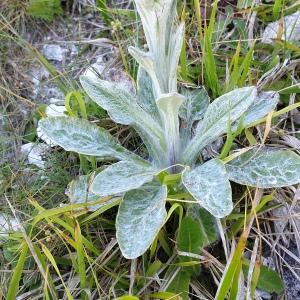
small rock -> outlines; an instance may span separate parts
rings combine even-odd
[[[60,106],[55,104],[51,104],[47,106],[45,110],[46,115],[49,116],[54,117],[58,116],[62,116],[66,115],[63,113],[67,111],[66,110],[65,106]]]
[[[271,294],[267,292],[260,289],[256,289],[255,291],[255,295],[259,297],[268,300],[266,299],[270,299],[272,298]]]
[[[105,68],[105,65],[97,62],[88,67],[87,69],[84,74],[84,75],[94,79],[96,79],[101,77],[103,72]]]
[[[201,154],[204,161],[205,161],[212,158],[216,157],[218,155],[224,144],[223,138],[221,137],[219,137],[219,138],[204,148]]]
[[[50,98],[49,100],[50,104],[55,104],[59,106],[64,106],[64,100],[62,99],[54,98]]]
[[[76,46],[73,44],[72,44],[70,48],[71,54],[71,56],[74,56],[78,55],[78,51]]]
[[[89,67],[87,69],[84,74],[86,76],[93,78],[93,79],[102,78],[105,80],[112,82],[116,82],[120,85],[119,86],[123,88],[132,94],[135,94],[135,89],[133,83],[131,79],[127,74],[127,73],[120,69],[119,68],[111,67],[110,66],[109,60],[105,60],[106,55],[101,55],[103,56],[98,57],[97,61]]]
[[[273,43],[273,39],[276,39],[279,31],[282,24],[283,22],[284,30],[281,37],[282,40],[293,41],[299,41],[300,39],[300,11],[297,12],[291,15],[289,15],[284,18],[284,22],[281,20],[273,22],[267,25],[264,32],[262,36],[262,42],[268,44],[269,44]]]
[[[65,52],[66,54],[67,50],[58,45],[52,44],[48,44],[43,46],[43,50],[42,52],[43,54],[47,59],[61,62],[63,61],[65,57]]]
[[[46,145],[41,143],[28,143],[21,146],[21,155],[28,160],[28,164],[32,164],[37,166],[38,168],[43,169],[45,168],[45,162],[43,158],[46,152],[50,148]]]
[[[19,227],[16,219],[8,214],[4,213],[1,213],[0,216],[0,241],[1,239],[1,238],[5,238],[8,236],[9,232],[13,232],[18,230]]]

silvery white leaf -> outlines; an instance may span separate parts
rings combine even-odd
[[[218,159],[213,159],[191,170],[184,170],[182,174],[182,182],[198,203],[216,217],[222,218],[230,214],[233,208],[231,187],[225,167],[222,161]]]
[[[53,117],[45,118],[39,121],[38,127],[43,137],[55,142],[58,145],[68,151],[73,151],[82,154],[100,157],[109,157],[123,160],[143,160],[136,155],[135,155],[120,145],[115,138],[114,138],[104,129],[94,125],[85,120],[81,119],[64,116],[60,117]]]
[[[125,192],[134,189],[138,188],[144,184],[144,183],[152,181],[154,176],[157,171],[149,164],[144,164],[125,161],[122,161],[111,165],[97,175],[94,179],[92,184],[92,188],[93,193],[101,196],[105,196],[117,194]]]
[[[271,110],[275,109],[279,100],[279,94],[276,92],[270,91],[266,91],[268,92],[262,92],[258,94],[254,102],[245,113],[243,119],[243,127],[246,127],[253,122],[267,115]],[[237,121],[233,124],[232,128],[232,132],[236,131],[238,125],[238,121]]]
[[[165,221],[167,214],[165,207],[165,204],[167,196],[167,186],[152,186],[146,187],[146,186],[139,189],[132,190],[126,193],[120,205],[116,221],[116,233],[118,242],[123,256],[129,259],[134,259],[141,255],[149,248]]]
[[[169,74],[168,91],[171,92],[176,92],[177,90],[177,72],[178,64],[183,42],[184,34],[185,27],[183,22],[176,26],[178,27],[173,29],[174,31],[170,38],[169,45],[168,60],[169,58],[167,74]],[[157,66],[158,71],[159,70],[159,66]]]
[[[71,203],[77,204],[81,203],[92,202],[98,200],[102,197],[91,192],[91,184],[92,176],[90,175],[82,175],[71,181],[68,186],[66,193]],[[87,207],[90,211],[94,211],[113,202],[117,200],[116,198],[112,198],[114,199],[109,199],[109,200],[102,203],[91,206],[87,206]]]
[[[177,92],[177,67],[183,39],[184,23],[178,24],[176,5],[176,0],[160,0],[156,1],[152,0],[135,0],[137,10],[141,18],[149,50],[148,54],[142,54],[142,51],[136,49],[130,52],[145,69],[152,78],[155,91],[157,98],[161,94],[173,92]],[[146,55],[148,56],[147,61],[152,61],[151,67],[146,61]]]
[[[296,184],[300,182],[300,156],[289,150],[281,150],[263,149],[255,148],[239,156],[225,165],[230,179],[231,180],[240,184],[262,188],[282,187]]]
[[[176,15],[176,0],[135,0],[136,7],[142,22],[148,46],[151,52],[159,51],[158,47],[158,40],[163,44],[161,49],[165,49],[164,46],[165,46],[164,42],[170,37],[173,23]]]
[[[177,161],[180,149],[179,126],[179,119],[178,115],[180,107],[184,101],[184,97],[177,93],[170,93],[168,94],[163,94],[156,100],[157,106],[161,115],[164,127],[165,139],[167,141],[168,153],[168,166],[178,163]]]
[[[128,49],[129,52],[135,59],[139,64],[147,72],[150,77],[151,78],[155,94],[155,99],[160,94],[162,93],[158,77],[158,75],[155,71],[155,67],[154,63],[153,58],[150,53],[147,53],[135,47],[130,46]]]
[[[159,124],[161,122],[160,117],[156,103],[152,85],[152,79],[144,69],[144,68],[140,66],[138,70],[137,79],[137,84],[138,102],[141,107],[152,116],[152,118],[156,120]]]
[[[237,89],[223,95],[212,102],[207,109],[203,119],[196,129],[196,134],[183,152],[183,158],[188,165],[193,163],[202,149],[221,135],[227,132],[228,122],[233,122],[239,118],[252,104],[256,96],[256,87],[246,87]]]
[[[204,87],[198,87],[194,89],[183,88],[181,89],[181,93],[185,96],[186,100],[180,108],[179,113],[180,118],[182,118],[186,124],[187,129],[188,128],[192,128],[193,123],[203,118],[204,114],[207,109],[210,102],[210,99],[207,92]]]
[[[117,84],[97,79],[81,76],[80,80],[83,87],[92,100],[94,101],[108,112],[110,116],[115,122],[126,125],[131,125],[139,134],[143,140],[151,156],[157,164],[163,167],[165,166],[165,158],[164,154],[166,148],[164,142],[164,136],[163,131],[159,124],[146,112],[138,105],[134,96],[123,89],[119,88]]]

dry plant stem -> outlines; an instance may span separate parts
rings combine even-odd
[[[13,214],[15,219],[17,220],[18,226],[23,236],[23,237],[27,244],[32,256],[34,259],[39,269],[39,271],[43,277],[48,287],[53,298],[53,299],[57,299],[55,291],[53,290],[51,285],[49,285],[47,277],[47,275],[44,270],[42,265],[35,251],[31,240],[28,236],[24,228],[18,218],[16,214],[15,210],[7,197],[5,195],[5,198]]]

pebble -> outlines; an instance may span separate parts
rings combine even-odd
[[[22,157],[26,159],[28,163],[29,164],[34,165],[41,169],[45,169],[45,163],[44,156],[46,152],[49,148],[46,144],[38,143],[27,143],[21,146],[21,153]]]
[[[42,54],[48,59],[51,60],[61,62],[65,59],[65,55],[67,51],[67,50],[63,48],[59,45],[51,44],[47,44],[43,46]]]
[[[300,39],[300,11],[296,12],[296,13],[289,15],[284,18],[284,23],[281,19],[277,21],[268,24],[263,33],[262,38],[262,42],[268,44],[272,44],[274,39],[276,39],[281,26],[282,26],[282,22],[284,24],[285,30],[282,35],[281,38],[282,40],[293,41],[299,41]]]

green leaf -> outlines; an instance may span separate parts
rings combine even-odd
[[[198,205],[197,204],[193,204],[188,208],[187,213],[187,215],[191,218],[197,222],[198,228],[197,230],[200,232],[201,240],[201,248],[202,248],[214,242],[218,239],[218,230],[215,217],[209,213],[209,212]]]
[[[202,247],[202,240],[201,233],[199,230],[199,225],[197,221],[189,216],[185,216],[182,220],[178,235],[178,250],[182,252],[186,252],[186,253],[199,255]],[[196,257],[186,256],[183,255],[179,257],[180,262],[190,262],[196,259],[194,258]],[[199,266],[191,267],[185,268],[186,272],[193,273],[199,271]]]
[[[226,168],[230,179],[231,180],[240,184],[262,188],[282,187],[296,184],[300,182],[300,156],[289,150],[279,150],[254,148],[248,151],[226,164]]]
[[[179,297],[173,299],[177,299],[188,300],[189,298],[189,292],[190,278],[190,274],[187,272],[183,271],[181,268],[175,277],[170,284],[167,290],[169,292],[176,293]]]
[[[233,122],[239,118],[250,106],[253,103],[256,96],[256,87],[247,87],[245,88],[241,88],[225,94],[212,102],[206,111],[203,121],[199,123],[194,137],[186,147],[183,153],[184,162],[189,165],[193,163],[202,149],[208,144],[214,141],[221,135],[227,132],[228,122]]]
[[[182,182],[198,203],[216,217],[221,218],[227,216],[233,209],[231,188],[228,176],[224,165],[222,161],[218,159],[213,159],[199,166],[192,170],[184,170],[182,174]]]
[[[270,269],[266,266],[261,266],[260,269],[259,279],[258,280],[257,287],[269,293],[275,293],[279,294],[283,292],[284,288],[284,285],[282,280],[276,271]],[[244,275],[246,278],[249,270],[249,261],[244,259],[242,268],[243,270]]]
[[[195,121],[197,121],[203,118],[204,114],[207,109],[210,102],[210,99],[207,92],[204,87],[199,87],[195,89],[181,88],[181,93],[185,96],[186,100],[180,108],[179,113],[180,118],[182,118],[186,124],[186,126],[190,131]]]
[[[124,295],[120,297],[118,297],[114,300],[139,300],[139,298],[135,296],[129,295]]]
[[[126,161],[122,161],[111,165],[97,175],[94,179],[91,188],[92,192],[103,197],[105,196],[117,194],[125,192],[134,189],[138,188],[144,184],[144,183],[152,181],[153,177],[157,171],[149,164],[140,164]]]
[[[77,204],[80,203],[92,202],[98,200],[102,197],[91,192],[91,183],[92,176],[90,175],[82,175],[71,181],[68,185],[67,191],[66,193],[71,203]],[[98,204],[91,206],[87,206],[87,208],[91,211],[95,211],[101,207],[103,207],[117,200],[118,199],[111,199],[109,200],[104,202],[100,204]]]
[[[116,233],[118,242],[123,256],[129,259],[133,259],[143,254],[150,246],[163,225],[167,215],[165,204],[167,196],[167,190],[166,186],[149,186],[145,186],[139,189],[131,190],[125,194],[120,205],[116,221]]]
[[[279,100],[279,94],[276,92],[270,91],[266,91],[268,92],[261,92],[257,97],[254,102],[245,113],[243,121],[243,127],[247,127],[250,124],[267,115],[271,110],[275,109]],[[233,124],[232,132],[236,131],[236,130],[238,126],[238,121]]]
[[[178,249],[181,251],[199,255],[200,254],[201,246],[202,246],[201,235],[197,221],[189,216],[185,216],[182,220],[178,236]],[[183,261],[189,261],[192,259],[189,257],[182,256],[180,260]]]
[[[156,98],[153,91],[152,82],[151,78],[145,70],[140,66],[138,70],[137,79],[137,84],[138,102],[141,107],[152,116],[152,118],[158,122],[159,123],[161,122],[159,112],[156,103],[155,98]]]
[[[102,157],[109,157],[122,160],[143,160],[127,150],[123,147],[105,130],[92,124],[85,120],[69,117],[62,116],[60,117],[51,117],[40,120],[38,126],[39,131],[42,133],[42,138],[47,138],[59,145],[67,151],[73,151],[81,154]]]
[[[81,76],[80,79],[82,86],[90,97],[94,101],[108,112],[112,120],[118,123],[126,125],[130,125],[136,130],[143,140],[151,156],[159,166],[165,167],[165,148],[163,131],[159,124],[146,112],[139,106],[134,96],[127,91],[121,88],[118,84],[86,76]]]

